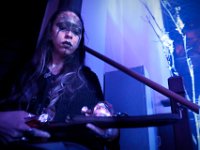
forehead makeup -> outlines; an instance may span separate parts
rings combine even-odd
[[[82,24],[78,16],[74,13],[69,11],[64,11],[66,12],[63,12],[57,17],[56,22],[71,22],[71,23],[76,25],[80,28],[82,28]]]

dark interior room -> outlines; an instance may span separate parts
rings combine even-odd
[[[47,0],[35,0],[23,1],[2,1],[0,7],[0,17],[1,19],[0,32],[0,84],[1,82],[0,88],[1,92],[0,96],[5,96],[9,89],[11,84],[15,79],[15,77],[20,69],[22,69],[24,65],[30,58],[33,52],[36,45],[39,32],[46,6]]]

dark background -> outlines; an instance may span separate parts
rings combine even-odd
[[[2,1],[0,5],[0,63],[0,96],[3,97],[7,94],[9,90],[11,85],[16,78],[17,73],[21,70],[26,63],[31,57],[35,48],[41,25],[45,11],[47,2],[49,0],[25,0],[27,1],[21,0],[16,1],[14,0],[10,0],[6,1]]]

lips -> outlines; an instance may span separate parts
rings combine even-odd
[[[73,46],[72,45],[70,42],[66,41],[64,42],[62,42],[62,44],[65,48],[69,48]]]

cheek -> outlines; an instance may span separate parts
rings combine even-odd
[[[78,37],[73,38],[72,42],[74,46],[74,47],[78,47],[80,43],[81,37],[76,36]]]
[[[53,39],[54,46],[60,45],[60,44],[63,40],[64,35],[62,33],[58,33],[58,34],[53,36],[52,41]]]
[[[54,30],[52,33],[52,38],[54,41],[59,40],[65,36],[66,35],[62,32],[57,30]]]

